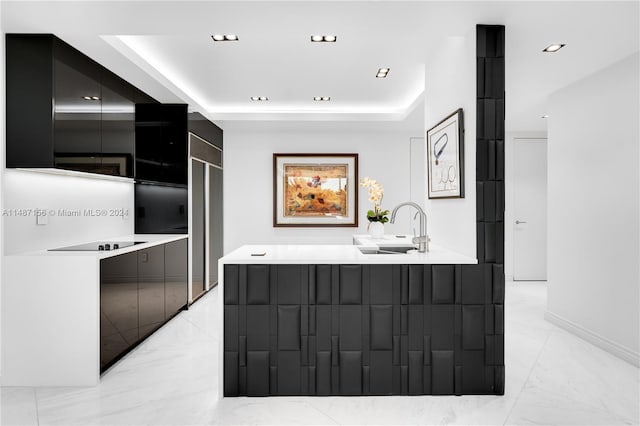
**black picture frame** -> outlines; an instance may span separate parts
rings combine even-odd
[[[459,108],[430,129],[426,133],[427,173],[427,190],[429,199],[464,198],[464,124],[463,109]]]

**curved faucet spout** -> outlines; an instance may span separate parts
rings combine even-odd
[[[428,251],[427,219],[426,213],[424,211],[417,203],[411,201],[407,201],[399,204],[392,210],[391,216],[390,223],[395,223],[395,220],[398,209],[404,206],[410,206],[415,208],[420,216],[420,236],[413,238],[413,243],[418,245],[418,252],[424,252]]]

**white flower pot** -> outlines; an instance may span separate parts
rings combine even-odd
[[[384,234],[384,227],[383,223],[379,222],[370,222],[368,230],[371,237],[374,238],[378,239],[383,238]]]

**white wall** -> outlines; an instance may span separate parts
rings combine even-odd
[[[548,131],[548,232],[549,258],[548,319],[577,333],[630,361],[639,364],[639,295],[640,277],[638,267],[640,257],[639,196],[640,176],[639,145],[640,135],[639,128],[640,106],[639,64],[640,54],[635,54],[557,92],[550,99]]]
[[[2,191],[3,183],[3,173],[5,162],[5,81],[5,35],[2,29],[2,21],[1,16],[2,10],[2,6],[0,3],[0,230],[4,229],[4,219],[1,214],[4,208],[3,201],[3,195]],[[4,239],[0,233],[0,306],[2,306],[1,293],[2,295],[2,286],[4,246]],[[0,349],[2,345],[2,337],[0,333]],[[0,331],[2,325],[0,322]],[[0,370],[0,378],[2,373]]]
[[[359,153],[359,177],[369,176],[379,181],[385,190],[382,208],[391,209],[399,203],[410,199],[410,138],[420,134],[420,119],[417,126],[399,123],[323,123],[313,122],[291,123],[246,123],[241,126],[225,126],[224,168],[224,221],[225,225],[224,242],[224,252],[228,253],[244,244],[352,244],[352,234],[367,232],[366,212],[372,205],[365,190],[359,187],[358,228],[274,228],[272,224],[273,182],[272,153]],[[408,209],[406,213],[399,214],[396,224],[385,224],[385,233],[410,234],[412,227],[409,220],[410,213]]]
[[[444,199],[430,200],[425,196],[426,213],[429,219],[429,233],[433,242],[468,256],[476,258],[476,82],[476,29],[471,30],[465,37],[452,37],[447,39],[436,52],[429,54],[426,60],[425,75],[425,132],[457,109],[463,107],[465,129],[464,151],[465,199]]]
[[[4,250],[6,255],[35,250],[52,248],[100,239],[134,234],[134,184],[130,182],[111,181],[89,178],[10,169],[4,169],[2,193],[5,214],[3,230]],[[101,217],[86,215],[84,209],[126,209],[130,213],[128,218],[113,216]],[[37,225],[35,214],[28,209],[43,209],[51,212],[46,225]],[[61,216],[58,209],[80,210],[80,216]],[[18,214],[21,209],[27,210],[23,216]]]

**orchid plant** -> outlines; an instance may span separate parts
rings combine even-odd
[[[377,181],[368,177],[365,177],[360,180],[360,186],[364,188],[368,188],[369,200],[373,203],[374,207],[372,210],[368,210],[367,215],[368,222],[379,222],[384,224],[389,221],[387,215],[389,214],[389,210],[382,210],[381,205],[384,194],[384,189]]]

